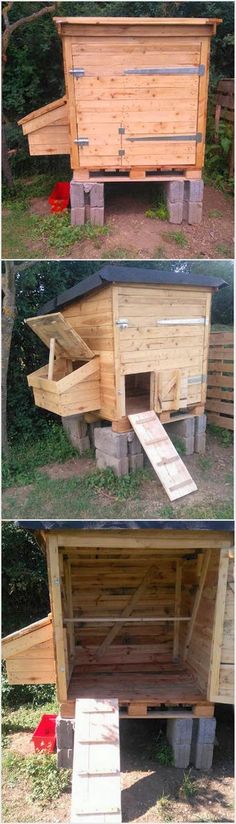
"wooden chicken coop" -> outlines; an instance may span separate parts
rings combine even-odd
[[[101,182],[123,180],[141,180],[172,181],[176,178],[200,179],[204,161],[210,52],[211,39],[220,20],[204,18],[72,18],[54,18],[58,33],[62,39],[65,85],[66,92],[64,97],[24,117],[19,123],[28,137],[30,155],[69,154],[74,182]],[[71,190],[71,211],[84,205],[80,188],[77,197],[75,188]],[[74,222],[83,222],[83,214],[73,213]],[[96,196],[90,200],[92,208],[101,206],[101,199],[96,203]],[[97,218],[91,211],[91,218]]]
[[[34,530],[47,559],[51,612],[50,616],[3,639],[3,652],[10,684],[56,683],[61,719],[73,719],[75,715],[74,771],[72,793],[73,800],[84,772],[99,781],[103,773],[105,750],[100,749],[99,768],[89,770],[85,764],[87,756],[81,744],[98,741],[109,744],[113,721],[116,727],[115,744],[119,747],[118,716],[129,718],[167,718],[170,739],[176,719],[183,722],[183,736],[196,719],[202,719],[212,727],[215,703],[233,703],[233,641],[234,621],[233,598],[233,522],[141,522],[81,522],[20,522],[20,526]],[[118,781],[119,764],[114,752],[115,766],[113,771],[111,761],[106,761],[106,776],[110,772]],[[181,757],[183,740],[174,746],[176,760]],[[91,820],[74,817],[74,821]],[[187,762],[190,757],[191,735]],[[98,738],[94,737],[94,724]],[[212,760],[214,735],[211,747]]]
[[[204,414],[207,385],[208,349],[212,292],[224,286],[225,282],[215,277],[187,275],[180,273],[167,274],[156,270],[109,265],[44,305],[41,315],[25,321],[49,348],[49,363],[28,376],[28,382],[33,391],[36,405],[64,417],[83,414],[89,422],[103,419],[112,423],[112,432],[118,434],[134,429],[138,438],[157,472],[171,500],[193,491],[196,487],[162,425],[189,416],[198,416]]]

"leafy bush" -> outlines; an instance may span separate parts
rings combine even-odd
[[[31,787],[30,796],[33,801],[38,800],[42,805],[48,801],[52,801],[60,796],[66,790],[70,788],[71,770],[58,770],[56,763],[56,755],[41,752],[26,758],[25,761],[25,772],[31,783]]]
[[[161,730],[158,736],[155,746],[154,752],[154,756],[160,765],[165,766],[171,766],[174,762],[172,749],[168,741],[164,737]]]
[[[46,685],[10,685],[4,668],[2,673],[2,704],[3,708],[12,707],[17,708],[26,705],[26,707],[35,708],[45,704],[45,702],[51,702],[55,700],[55,686],[50,684]]]

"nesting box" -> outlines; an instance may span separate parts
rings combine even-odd
[[[233,637],[234,623],[233,600],[233,522],[150,522],[136,522],[134,529],[124,520],[111,527],[110,522],[59,522],[22,522],[21,526],[40,531],[40,542],[47,555],[48,573],[52,615],[3,639],[3,656],[6,660],[9,683],[56,683],[62,716],[73,717],[76,699],[117,699],[122,715],[158,715],[166,717],[188,709],[190,716],[213,715],[215,702],[233,703]]]
[[[108,265],[92,276],[80,282],[45,305],[40,316],[28,319],[27,323],[49,348],[51,339],[51,359],[48,365],[28,376],[28,383],[33,388],[35,404],[63,416],[95,410],[98,417],[111,421],[116,431],[124,431],[131,427],[127,416],[153,410],[162,422],[168,421],[173,414],[204,411],[207,383],[208,349],[212,292],[224,286],[224,281],[214,277],[189,275],[178,273],[164,273],[157,270]]]
[[[84,179],[102,172],[116,175],[121,172],[137,180],[150,175],[172,171],[184,172],[191,177],[200,176],[204,158],[210,49],[210,41],[220,20],[205,18],[117,18],[69,17],[54,19],[62,40],[66,97],[31,114],[19,121],[28,137],[30,154],[59,154],[70,153],[71,165],[77,179]]]

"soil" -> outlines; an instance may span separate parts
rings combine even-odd
[[[80,476],[81,477],[89,473],[94,471],[94,460],[91,458],[73,458],[62,464],[58,462],[51,465],[45,465],[41,467],[39,471],[45,474],[53,480],[66,479],[72,478],[76,476]]]
[[[234,822],[233,805],[234,800],[233,723],[233,711],[231,707],[220,706],[216,708],[217,724],[217,735],[214,753],[213,767],[206,773],[190,768],[190,782],[195,794],[186,799],[183,788],[184,773],[189,774],[188,770],[177,769],[172,766],[159,766],[155,757],[155,748],[160,729],[165,723],[157,720],[122,720],[120,731],[121,753],[122,822],[157,824],[164,821],[181,822]],[[29,789],[25,780],[19,780],[16,787],[10,786],[7,781],[3,786],[2,798],[4,810],[2,820],[6,822],[48,822],[69,824],[70,816],[70,791],[62,794],[60,798],[43,806],[36,802],[30,802]],[[11,736],[10,749],[23,755],[31,753],[30,733],[18,733]]]
[[[74,244],[65,257],[72,258],[81,258],[85,259],[106,257],[175,258],[212,258],[233,257],[234,253],[233,246],[233,199],[205,183],[204,194],[203,219],[200,225],[191,226],[184,222],[181,226],[157,219],[146,218],[145,212],[151,205],[150,184],[120,184],[106,184],[105,191],[105,221],[110,229],[109,235],[95,240],[87,240]],[[49,213],[50,209],[47,198],[32,198],[30,213],[42,216]],[[164,235],[172,231],[181,231],[186,239],[186,246],[180,246],[172,239]],[[55,253],[48,251],[48,257],[54,257]],[[212,210],[216,213],[215,217],[211,215]]]

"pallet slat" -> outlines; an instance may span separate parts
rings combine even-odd
[[[234,341],[233,336],[233,332],[212,332],[210,337],[207,388],[206,409],[208,422],[230,430],[234,429],[234,406],[233,359],[234,352],[233,347]]]
[[[161,423],[155,413],[149,412],[133,415],[129,415],[129,420],[153,467],[167,494],[171,501],[181,497],[197,490],[197,487]]]

